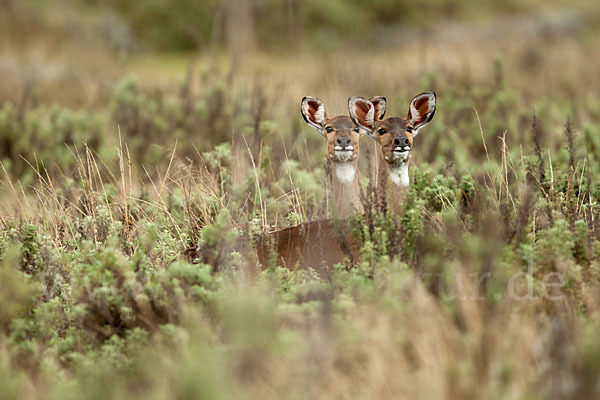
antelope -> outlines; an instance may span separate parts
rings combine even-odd
[[[401,197],[410,183],[409,172],[409,163],[413,146],[413,140],[424,126],[432,120],[436,109],[436,96],[434,92],[425,92],[416,96],[411,100],[406,118],[394,117],[383,119],[386,111],[386,97],[375,97],[368,99],[358,96],[350,97],[348,101],[349,111],[351,118],[356,125],[365,130],[369,137],[380,145],[381,151],[378,186],[385,188],[381,193],[396,198]]]
[[[332,165],[332,188],[334,203],[333,213],[336,219],[313,221],[270,233],[260,239],[256,245],[258,260],[264,267],[274,255],[278,265],[290,268],[313,268],[324,273],[323,266],[330,266],[348,259],[353,262],[357,259],[360,246],[352,236],[343,219],[355,212],[360,212],[358,171],[359,143],[361,132],[349,116],[339,116],[328,118],[324,104],[320,99],[313,97],[303,97],[301,104],[301,113],[305,121],[319,132],[326,140],[326,154]]]

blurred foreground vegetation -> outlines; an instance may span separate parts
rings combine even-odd
[[[0,387],[6,399],[123,398],[320,398],[587,399],[599,397],[600,355],[600,183],[600,80],[595,7],[585,15],[574,9],[549,19],[534,12],[540,3],[503,1],[475,11],[478,19],[501,12],[501,24],[475,25],[464,2],[425,2],[422,6],[440,20],[439,33],[428,36],[412,35],[397,48],[354,49],[334,46],[326,58],[309,50],[286,56],[265,52],[239,57],[233,48],[202,50],[178,64],[164,54],[133,56],[95,46],[81,47],[82,35],[51,53],[53,37],[37,45],[47,50],[15,52],[16,42],[35,47],[31,36],[3,47],[0,69],[16,78],[0,82]],[[365,214],[352,217],[353,231],[362,246],[358,265],[338,265],[327,275],[276,268],[259,269],[249,239],[271,230],[329,217],[330,185],[323,138],[302,122],[298,107],[303,95],[322,97],[331,115],[345,113],[349,95],[386,95],[389,116],[404,116],[410,97],[423,90],[435,90],[439,100],[434,120],[415,140],[410,186],[398,217],[374,206],[372,184],[378,148],[366,137],[361,139],[360,169]],[[193,48],[210,40],[211,25],[180,36],[152,29],[177,29],[177,23],[154,24],[166,2],[65,2],[74,10],[111,6],[135,34],[134,43],[151,48]],[[306,28],[321,14],[347,24],[346,15],[322,10],[326,7],[361,10],[362,2],[255,2],[257,43],[268,49],[275,43],[261,37],[269,32],[268,9],[273,25],[286,7],[300,7],[298,27],[320,37],[319,29]],[[203,18],[214,22],[220,1],[174,4],[171,18]],[[52,14],[45,2],[6,2],[20,19],[35,7]],[[412,20],[415,4],[401,2],[387,14],[391,21]],[[371,24],[385,13],[360,13],[361,24]],[[387,31],[390,44],[405,35]],[[83,20],[102,13],[76,14]],[[321,26],[337,26],[328,19]]]

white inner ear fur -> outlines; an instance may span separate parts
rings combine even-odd
[[[383,99],[379,99],[378,97],[376,109],[377,116],[376,114],[378,120],[381,120],[385,114],[386,108],[386,103]],[[373,102],[371,103],[374,105],[375,105]]]
[[[353,182],[356,174],[356,170],[353,163],[335,163],[335,170],[337,179],[342,183],[347,184]]]
[[[420,114],[416,107],[414,105],[415,101],[414,101],[410,103],[411,124],[416,125],[420,120]]]
[[[365,117],[365,122],[367,125],[368,130],[372,130],[375,125],[375,108],[371,105]]]
[[[321,103],[318,108],[316,112],[314,113],[314,117],[317,123],[322,126],[325,124],[325,109],[324,104]]]
[[[409,186],[410,181],[408,171],[408,163],[402,163],[396,167],[391,169],[390,173],[390,177],[392,181],[395,185],[405,187]]]

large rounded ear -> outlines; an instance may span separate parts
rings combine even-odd
[[[382,120],[385,114],[386,110],[386,98],[382,96],[378,96],[376,97],[372,97],[368,100],[374,105],[375,109],[375,119],[378,120]]]
[[[301,108],[301,112],[304,119],[307,123],[317,129],[322,135],[324,133],[322,131],[326,123],[327,118],[324,104],[319,98],[307,96],[302,99]]]
[[[354,123],[366,131],[369,136],[373,139],[373,132],[375,128],[375,106],[368,100],[359,96],[354,96],[349,98],[348,103],[350,117]]]
[[[434,92],[424,92],[414,97],[410,104],[407,118],[413,126],[415,130],[415,137],[418,133],[420,128],[421,128],[430,122],[433,118],[436,108],[436,96]]]

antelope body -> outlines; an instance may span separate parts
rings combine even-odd
[[[311,268],[320,273],[326,272],[326,267],[348,260],[353,264],[359,257],[360,245],[352,236],[349,228],[343,220],[320,220],[297,225],[270,233],[260,238],[256,244],[256,252],[259,263],[264,267],[270,266],[273,261],[276,265],[292,269],[306,269]]]

